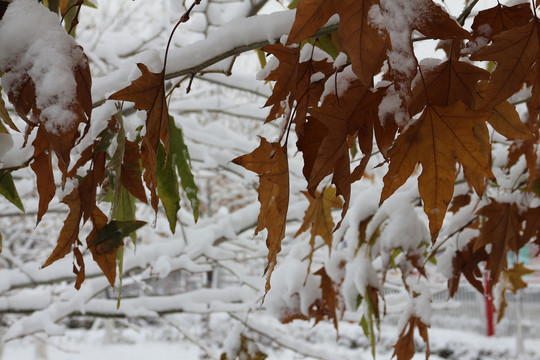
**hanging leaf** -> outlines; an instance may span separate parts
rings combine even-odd
[[[185,143],[182,130],[175,125],[174,119],[171,115],[169,118],[171,138],[169,153],[169,161],[175,164],[180,179],[181,185],[190,203],[195,221],[197,221],[199,216],[199,210],[198,189],[193,175],[191,169],[191,161],[188,149]]]
[[[166,154],[161,143],[158,149],[157,164],[157,185],[158,195],[162,202],[165,209],[171,232],[175,233],[177,218],[177,213],[180,208],[179,186],[175,166],[171,160],[171,156],[166,162]]]
[[[18,208],[23,212],[25,212],[25,210],[14,183],[11,173],[5,170],[0,170],[0,194],[1,194],[14,205]]]

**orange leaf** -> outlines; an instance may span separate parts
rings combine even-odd
[[[488,120],[489,124],[499,133],[509,139],[519,139],[530,140],[533,138],[533,134],[521,120],[515,106],[507,101],[503,101],[496,106],[491,110],[491,115]],[[476,99],[477,101],[477,108],[482,108],[486,90],[488,86],[487,81],[480,81],[477,85]]]
[[[138,143],[126,140],[123,161],[121,168],[121,173],[120,180],[122,183],[130,193],[141,201],[147,204],[147,200],[141,178],[141,170],[140,163],[141,155]]]
[[[144,64],[137,64],[142,73],[141,77],[135,80],[127,87],[111,95],[109,99],[128,101],[134,102],[136,110],[147,110],[146,129],[146,133],[142,139],[141,154],[142,164],[145,169],[143,177],[147,187],[150,191],[151,195],[151,205],[156,212],[159,200],[156,190],[157,183],[156,172],[158,142],[161,140],[167,153],[169,146],[169,121],[167,103],[164,84],[164,70],[160,73],[151,73]],[[136,191],[138,195],[142,197],[139,191]]]
[[[479,80],[485,80],[489,78],[489,74],[487,71],[468,63],[450,58],[450,60],[442,63],[434,68],[428,69],[422,69],[422,74],[424,81],[419,81],[413,90],[413,99],[410,105],[410,115],[418,114],[423,109],[426,104],[441,106],[448,106],[460,101],[472,109],[474,109],[475,103],[476,85]]]
[[[342,208],[342,200],[336,196],[336,191],[334,187],[326,187],[322,193],[316,192],[315,200],[308,192],[302,192],[306,196],[310,203],[303,220],[303,223],[295,235],[295,237],[311,228],[311,237],[310,241],[311,249],[309,260],[308,272],[309,274],[315,243],[315,236],[321,236],[330,250],[332,246],[332,232],[334,228],[334,224],[331,212],[332,208]]]
[[[258,174],[259,176],[258,199],[261,205],[258,221],[258,225],[255,231],[256,234],[260,231],[266,228],[268,232],[266,243],[268,250],[268,263],[265,270],[265,274],[267,274],[266,293],[270,288],[270,278],[277,261],[277,255],[281,249],[281,242],[285,235],[285,230],[289,198],[289,186],[288,161],[286,148],[277,143],[269,143],[266,139],[261,137],[261,143],[252,153],[244,155],[233,160],[234,163]]]
[[[70,210],[62,228],[55,248],[52,253],[42,266],[42,268],[46,267],[53,263],[53,262],[62,258],[66,255],[71,252],[72,248],[78,240],[80,222],[82,217],[82,208],[79,193],[79,189],[75,188],[69,195],[65,196],[62,202],[68,205]]]
[[[73,272],[76,276],[76,280],[75,287],[78,291],[85,279],[85,266],[83,257],[81,252],[79,248],[74,246],[73,251],[74,255],[77,264],[73,263]]]
[[[480,229],[480,235],[475,239],[473,252],[490,245],[489,257],[487,260],[486,267],[490,272],[490,288],[499,280],[501,272],[507,267],[507,251],[513,251],[517,253],[524,244],[523,240],[520,234],[522,218],[519,209],[515,203],[499,203],[495,199],[491,199],[491,203],[483,207],[477,211],[477,215],[486,217],[487,219],[482,225]]]
[[[341,17],[338,32],[341,44],[345,47],[351,59],[353,70],[363,85],[370,86],[372,82],[372,77],[379,72],[386,56],[386,50],[389,46],[386,37],[372,25],[368,17],[369,9],[374,5],[378,4],[379,0],[302,0],[298,7],[295,20],[288,38],[288,44],[298,42],[311,36],[330,19],[332,15],[337,14]]]
[[[528,269],[521,263],[517,263],[511,268],[513,269],[505,270],[501,273],[501,279],[500,284],[502,285],[500,289],[500,296],[497,309],[498,314],[497,319],[498,323],[504,316],[506,307],[507,307],[506,296],[506,291],[512,291],[515,295],[518,290],[522,289],[527,287],[527,283],[524,282],[522,278],[523,276],[531,274],[535,272],[534,270]]]
[[[112,287],[114,287],[116,276],[116,251],[101,253],[98,252],[96,246],[93,245],[93,241],[99,232],[108,222],[107,216],[96,206],[94,208],[90,218],[93,225],[93,228],[86,240],[88,247],[92,254],[93,259],[99,266],[105,275]]]
[[[43,215],[47,212],[49,203],[55,195],[56,189],[52,167],[51,153],[42,152],[36,156],[33,162],[30,166],[36,175],[37,189],[39,196],[39,201],[37,217],[37,224],[41,221]]]
[[[532,66],[538,57],[540,36],[539,35],[538,22],[535,17],[530,23],[501,33],[494,37],[492,44],[471,55],[470,59],[475,61],[482,60],[489,60],[497,62],[497,66],[492,75],[486,93],[486,99],[483,105],[483,109],[491,109],[512,95],[520,89],[528,74]]]
[[[135,80],[127,87],[111,95],[110,99],[134,102],[136,110],[147,110],[146,131],[145,137],[147,137],[154,152],[157,154],[157,145],[160,139],[163,143],[166,150],[168,153],[169,139],[169,123],[167,103],[164,84],[164,72],[158,73],[151,73],[144,64],[138,63],[137,65],[142,74],[139,78]]]
[[[303,152],[304,160],[303,174],[308,181],[308,191],[313,196],[320,182],[329,174],[333,174],[332,182],[336,187],[337,194],[343,196],[344,200],[342,218],[346,215],[349,203],[351,183],[359,179],[362,175],[371,155],[374,123],[378,123],[377,114],[378,94],[373,93],[357,81],[350,84],[349,88],[337,103],[336,97],[328,97],[321,107],[310,109],[310,116],[304,128],[304,134],[300,135],[297,144],[298,149]],[[365,156],[355,170],[351,174],[348,138],[358,136],[360,147]]]
[[[475,17],[471,27],[473,31],[473,37],[482,36],[491,39],[495,36],[507,30],[521,26],[526,25],[533,16],[529,3],[524,3],[511,6],[506,6],[500,3],[492,8],[480,11]]]
[[[315,325],[322,320],[328,319],[332,319],[336,332],[338,329],[338,317],[336,311],[338,309],[339,303],[338,294],[334,288],[334,283],[330,277],[327,274],[324,267],[323,267],[313,274],[321,276],[321,298],[319,299],[310,307],[309,312],[310,318],[315,318]]]
[[[426,360],[429,356],[430,351],[429,349],[428,326],[421,321],[421,319],[415,316],[411,316],[408,322],[403,329],[400,334],[399,338],[397,342],[394,346],[394,352],[392,357],[397,356],[397,360],[409,360],[413,358],[415,353],[414,333],[414,329],[417,328],[420,335],[426,344]]]
[[[326,60],[314,61],[312,59],[299,63],[300,51],[300,47],[287,47],[280,44],[265,46],[263,50],[275,56],[279,62],[279,66],[268,75],[265,80],[270,81],[276,81],[272,94],[267,101],[265,106],[272,106],[266,122],[271,121],[283,115],[288,118],[291,114],[294,102],[297,102],[295,113],[294,121],[296,125],[296,132],[301,134],[308,108],[312,106],[316,106],[324,89],[324,82],[312,82],[311,78],[313,74],[318,73],[329,74],[333,69],[332,64]]]
[[[482,135],[487,135],[487,129],[485,123],[489,113],[470,110],[462,102],[458,102],[448,107],[428,106],[418,120],[410,126],[397,138],[395,146],[389,151],[390,162],[388,172],[383,179],[384,185],[381,197],[381,203],[395,192],[412,174],[417,163],[422,164],[422,172],[418,180],[420,195],[424,202],[424,210],[429,219],[431,236],[435,239],[441,227],[448,205],[452,198],[456,173],[456,158],[463,166],[468,180],[479,194],[483,192],[485,178],[494,178],[489,165],[490,154],[489,137]]]

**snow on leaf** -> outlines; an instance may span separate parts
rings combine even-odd
[[[486,112],[470,110],[462,102],[458,102],[449,107],[428,106],[418,120],[404,131],[397,139],[395,145],[389,152],[390,162],[388,172],[383,178],[384,186],[381,196],[381,203],[395,192],[412,174],[417,163],[422,164],[422,172],[418,180],[418,186],[424,205],[424,210],[428,217],[430,230],[433,240],[437,237],[453,193],[456,174],[456,160],[463,166],[467,174],[467,180],[475,189],[479,193],[483,193],[485,178],[494,179],[489,164],[490,153],[489,137],[479,136],[477,128],[482,129],[487,133],[485,122],[488,116]]]
[[[135,80],[127,87],[111,95],[109,99],[135,102],[135,109],[147,111],[146,128],[146,137],[148,138],[153,150],[157,155],[157,145],[160,139],[163,143],[166,151],[168,152],[169,144],[169,121],[167,103],[165,95],[164,78],[164,72],[158,73],[153,73],[149,71],[146,65],[139,63],[137,65],[142,74],[139,78]]]
[[[371,85],[373,76],[379,72],[386,56],[385,52],[388,47],[388,42],[383,32],[372,25],[368,16],[370,8],[380,2],[376,0],[305,0],[300,2],[297,11],[295,21],[288,37],[288,44],[298,42],[311,36],[335,14],[340,15],[340,22],[338,32],[341,43],[347,51],[350,57],[354,71],[362,83],[367,86]]]
[[[268,232],[266,243],[268,249],[267,264],[265,271],[267,275],[266,288],[267,293],[270,289],[270,278],[277,261],[277,255],[281,250],[281,242],[285,236],[285,230],[289,198],[289,185],[288,162],[286,148],[277,143],[269,143],[265,138],[261,137],[261,143],[253,152],[234,159],[234,163],[258,174],[259,176],[258,199],[261,205],[255,234],[266,228]]]
[[[294,119],[296,126],[296,132],[301,134],[306,118],[306,114],[309,107],[316,106],[324,89],[323,82],[312,82],[311,78],[313,74],[320,73],[324,75],[330,73],[333,69],[332,64],[325,60],[313,60],[311,57],[309,60],[300,62],[300,47],[287,47],[280,44],[265,46],[264,51],[274,55],[279,62],[279,66],[267,75],[265,80],[270,81],[276,81],[272,94],[268,99],[265,106],[272,106],[266,121],[271,121],[282,116],[290,117],[292,108],[296,99],[297,103]]]
[[[529,3],[523,3],[512,6],[506,6],[498,2],[497,6],[481,11],[475,16],[474,21],[471,27],[473,31],[473,37],[482,36],[491,39],[498,34],[510,29],[525,25],[533,16]]]
[[[376,113],[378,94],[372,92],[358,81],[354,81],[338,101],[334,96],[326,98],[321,107],[310,109],[310,115],[304,129],[304,133],[299,138],[297,145],[298,149],[303,152],[304,160],[303,174],[308,181],[308,191],[313,196],[318,185],[326,176],[333,174],[332,182],[336,187],[337,194],[343,196],[344,202],[342,213],[342,219],[347,212],[350,196],[351,183],[361,178],[371,156],[373,135],[373,130],[377,122]],[[359,165],[351,172],[348,140],[357,137],[359,144],[364,156]]]

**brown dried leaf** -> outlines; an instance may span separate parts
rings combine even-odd
[[[462,102],[458,102],[449,107],[428,106],[418,120],[404,131],[397,139],[395,146],[389,151],[390,163],[388,171],[383,180],[384,186],[381,196],[381,203],[390,196],[412,175],[417,163],[422,164],[422,172],[418,180],[420,194],[424,202],[424,211],[429,216],[430,230],[433,240],[437,237],[453,193],[456,174],[456,159],[468,173],[468,180],[479,194],[483,193],[485,178],[494,179],[489,163],[490,155],[489,137],[479,136],[479,130],[487,134],[487,129],[485,123],[489,113],[470,110]]]
[[[79,228],[82,216],[82,206],[78,188],[75,188],[71,193],[64,197],[62,202],[68,205],[70,211],[60,232],[55,249],[42,266],[42,268],[46,267],[70,253],[74,245],[78,242]]]
[[[265,270],[265,274],[267,274],[266,293],[270,288],[270,278],[277,261],[277,255],[281,249],[281,242],[285,235],[285,230],[289,198],[289,185],[288,162],[286,148],[277,143],[269,143],[266,139],[261,137],[261,142],[258,148],[249,154],[244,155],[233,160],[234,163],[258,174],[259,176],[258,199],[261,205],[256,233],[266,228],[268,232],[266,243],[268,250],[268,263]]]

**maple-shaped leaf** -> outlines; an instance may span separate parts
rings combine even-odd
[[[259,176],[258,199],[261,205],[258,219],[258,223],[255,234],[266,228],[268,231],[266,243],[268,250],[268,263],[265,270],[265,274],[267,274],[266,293],[270,288],[270,278],[277,261],[277,255],[281,250],[281,242],[285,236],[285,230],[289,198],[289,184],[288,161],[286,148],[277,143],[269,143],[265,138],[261,137],[261,143],[253,152],[234,159],[234,163],[258,174]]]
[[[521,120],[515,106],[507,101],[502,101],[491,110],[491,115],[488,120],[489,124],[499,133],[509,139],[519,139],[530,140],[533,138],[533,134]],[[481,81],[477,84],[476,97],[476,108],[482,108],[486,90],[489,82]]]
[[[150,191],[151,195],[151,205],[156,212],[158,204],[156,170],[155,166],[157,159],[158,144],[161,140],[167,153],[169,149],[169,119],[165,89],[164,82],[164,70],[160,73],[156,73],[150,72],[144,64],[138,63],[137,66],[143,74],[135,80],[127,87],[111,95],[109,99],[135,102],[135,109],[147,111],[146,128],[146,132],[143,138],[141,149],[141,154],[142,164],[145,170],[143,177],[147,187]]]
[[[158,73],[150,72],[145,64],[139,63],[137,65],[142,74],[140,77],[135,80],[127,87],[111,95],[109,99],[134,102],[136,109],[147,111],[146,128],[146,132],[145,136],[149,138],[149,142],[157,155],[157,145],[160,139],[163,143],[166,150],[168,152],[169,136],[169,120],[166,96],[164,82],[164,72]]]
[[[55,249],[53,250],[51,254],[42,266],[43,268],[48,266],[57,260],[59,260],[72,251],[73,246],[78,242],[79,228],[82,217],[82,206],[80,197],[79,188],[74,188],[71,193],[65,196],[62,202],[68,205],[69,209],[68,215],[60,232]]]
[[[296,106],[294,119],[297,133],[301,133],[303,124],[305,121],[307,109],[311,106],[316,106],[324,89],[324,84],[321,82],[312,82],[312,75],[318,73],[327,74],[333,70],[332,64],[326,60],[316,60],[310,59],[306,61],[300,62],[300,47],[296,46],[292,47],[288,47],[281,44],[265,46],[262,50],[274,55],[279,62],[279,66],[268,74],[265,80],[270,81],[276,81],[272,94],[268,99],[264,106],[272,106],[266,121],[271,121],[283,115],[290,116],[292,112],[294,102],[296,101]]]
[[[470,241],[463,249],[456,251],[456,252],[452,260],[452,269],[453,273],[451,278],[449,278],[448,283],[449,296],[453,298],[459,287],[462,273],[469,282],[480,294],[484,294],[483,281],[483,263],[489,258],[489,254],[487,253],[485,248],[481,248],[474,251],[474,241]]]
[[[426,360],[429,356],[430,350],[429,346],[428,327],[421,319],[414,315],[409,318],[407,323],[402,330],[398,340],[394,346],[394,351],[392,357],[396,356],[398,360],[409,360],[413,358],[415,354],[414,330],[417,328],[420,335],[426,344]]]
[[[420,112],[426,104],[441,106],[448,106],[460,101],[472,109],[475,105],[476,85],[478,81],[489,79],[489,73],[485,70],[468,63],[450,57],[450,59],[433,68],[425,69],[421,68],[422,74],[424,80],[418,82],[412,92],[413,98],[411,102],[409,111],[412,116]]]
[[[535,272],[534,270],[528,269],[521,263],[516,263],[512,268],[508,270],[504,270],[501,274],[501,278],[499,282],[502,285],[500,291],[500,297],[497,302],[498,303],[497,310],[497,321],[499,322],[504,316],[507,305],[506,298],[506,291],[512,291],[512,293],[516,294],[518,290],[522,289],[527,287],[527,284],[522,278],[527,275],[531,274]]]
[[[418,14],[421,19],[413,24],[413,29],[418,31],[432,39],[439,39],[443,40],[454,39],[463,39],[470,38],[470,34],[460,26],[458,22],[449,15],[442,7],[431,0],[421,0],[414,3]]]
[[[471,27],[473,31],[473,37],[481,36],[490,39],[503,32],[520,26],[526,25],[533,16],[529,3],[525,3],[508,6],[498,3],[496,6],[479,12],[475,17]]]
[[[335,14],[340,15],[340,22],[338,30],[340,41],[347,51],[352,63],[353,70],[363,85],[371,86],[373,76],[379,72],[386,57],[386,51],[389,46],[387,38],[381,30],[376,28],[369,19],[369,11],[372,6],[379,4],[379,0],[304,0],[299,3],[294,22],[288,38],[288,44],[296,43],[311,36]]]
[[[470,59],[476,61],[486,60],[489,61],[495,61],[497,65],[491,76],[483,105],[483,109],[491,109],[512,95],[520,89],[526,78],[532,66],[537,59],[540,48],[540,41],[538,20],[534,17],[528,24],[505,31],[494,37],[492,44],[471,55]]]
[[[371,155],[374,128],[388,130],[382,126],[376,127],[379,122],[377,114],[377,108],[380,101],[380,93],[374,93],[356,80],[338,100],[333,96],[326,98],[321,107],[313,108],[309,110],[310,115],[304,129],[304,133],[300,135],[297,144],[298,149],[303,152],[304,160],[303,173],[308,182],[307,189],[313,197],[318,184],[327,176],[333,173],[332,182],[336,187],[337,194],[343,196],[344,202],[342,213],[342,219],[347,212],[350,196],[351,183],[361,178]],[[359,165],[351,172],[348,140],[358,136],[358,142],[364,156]]]
[[[494,179],[489,164],[490,152],[489,137],[479,136],[482,132],[488,133],[485,121],[488,116],[487,112],[470,110],[462,102],[458,102],[449,107],[428,106],[418,120],[407,128],[397,139],[395,145],[389,152],[390,162],[388,172],[383,178],[384,186],[381,196],[381,202],[394,193],[412,174],[417,163],[422,164],[422,172],[418,180],[419,193],[424,203],[424,210],[428,217],[431,236],[435,239],[441,227],[448,205],[452,198],[456,176],[456,160],[463,166],[467,179],[479,194],[483,193],[485,178]]]
[[[507,251],[513,251],[517,253],[524,244],[521,234],[522,215],[515,203],[501,203],[491,198],[491,203],[483,207],[477,211],[477,215],[482,216],[487,218],[480,228],[480,235],[475,239],[473,250],[475,252],[489,245],[491,249],[486,251],[490,254],[486,264],[486,268],[490,273],[490,288],[498,281],[501,273],[507,267]]]
[[[334,224],[331,212],[332,208],[341,208],[343,203],[341,199],[336,196],[336,191],[334,187],[327,187],[323,189],[322,193],[316,192],[316,197],[314,198],[307,192],[302,192],[306,196],[310,203],[304,217],[302,225],[298,230],[295,237],[311,228],[311,236],[310,240],[311,250],[309,258],[308,274],[309,272],[312,261],[312,257],[315,245],[315,240],[316,236],[320,236],[323,239],[330,250],[332,246],[332,233],[334,228]]]

